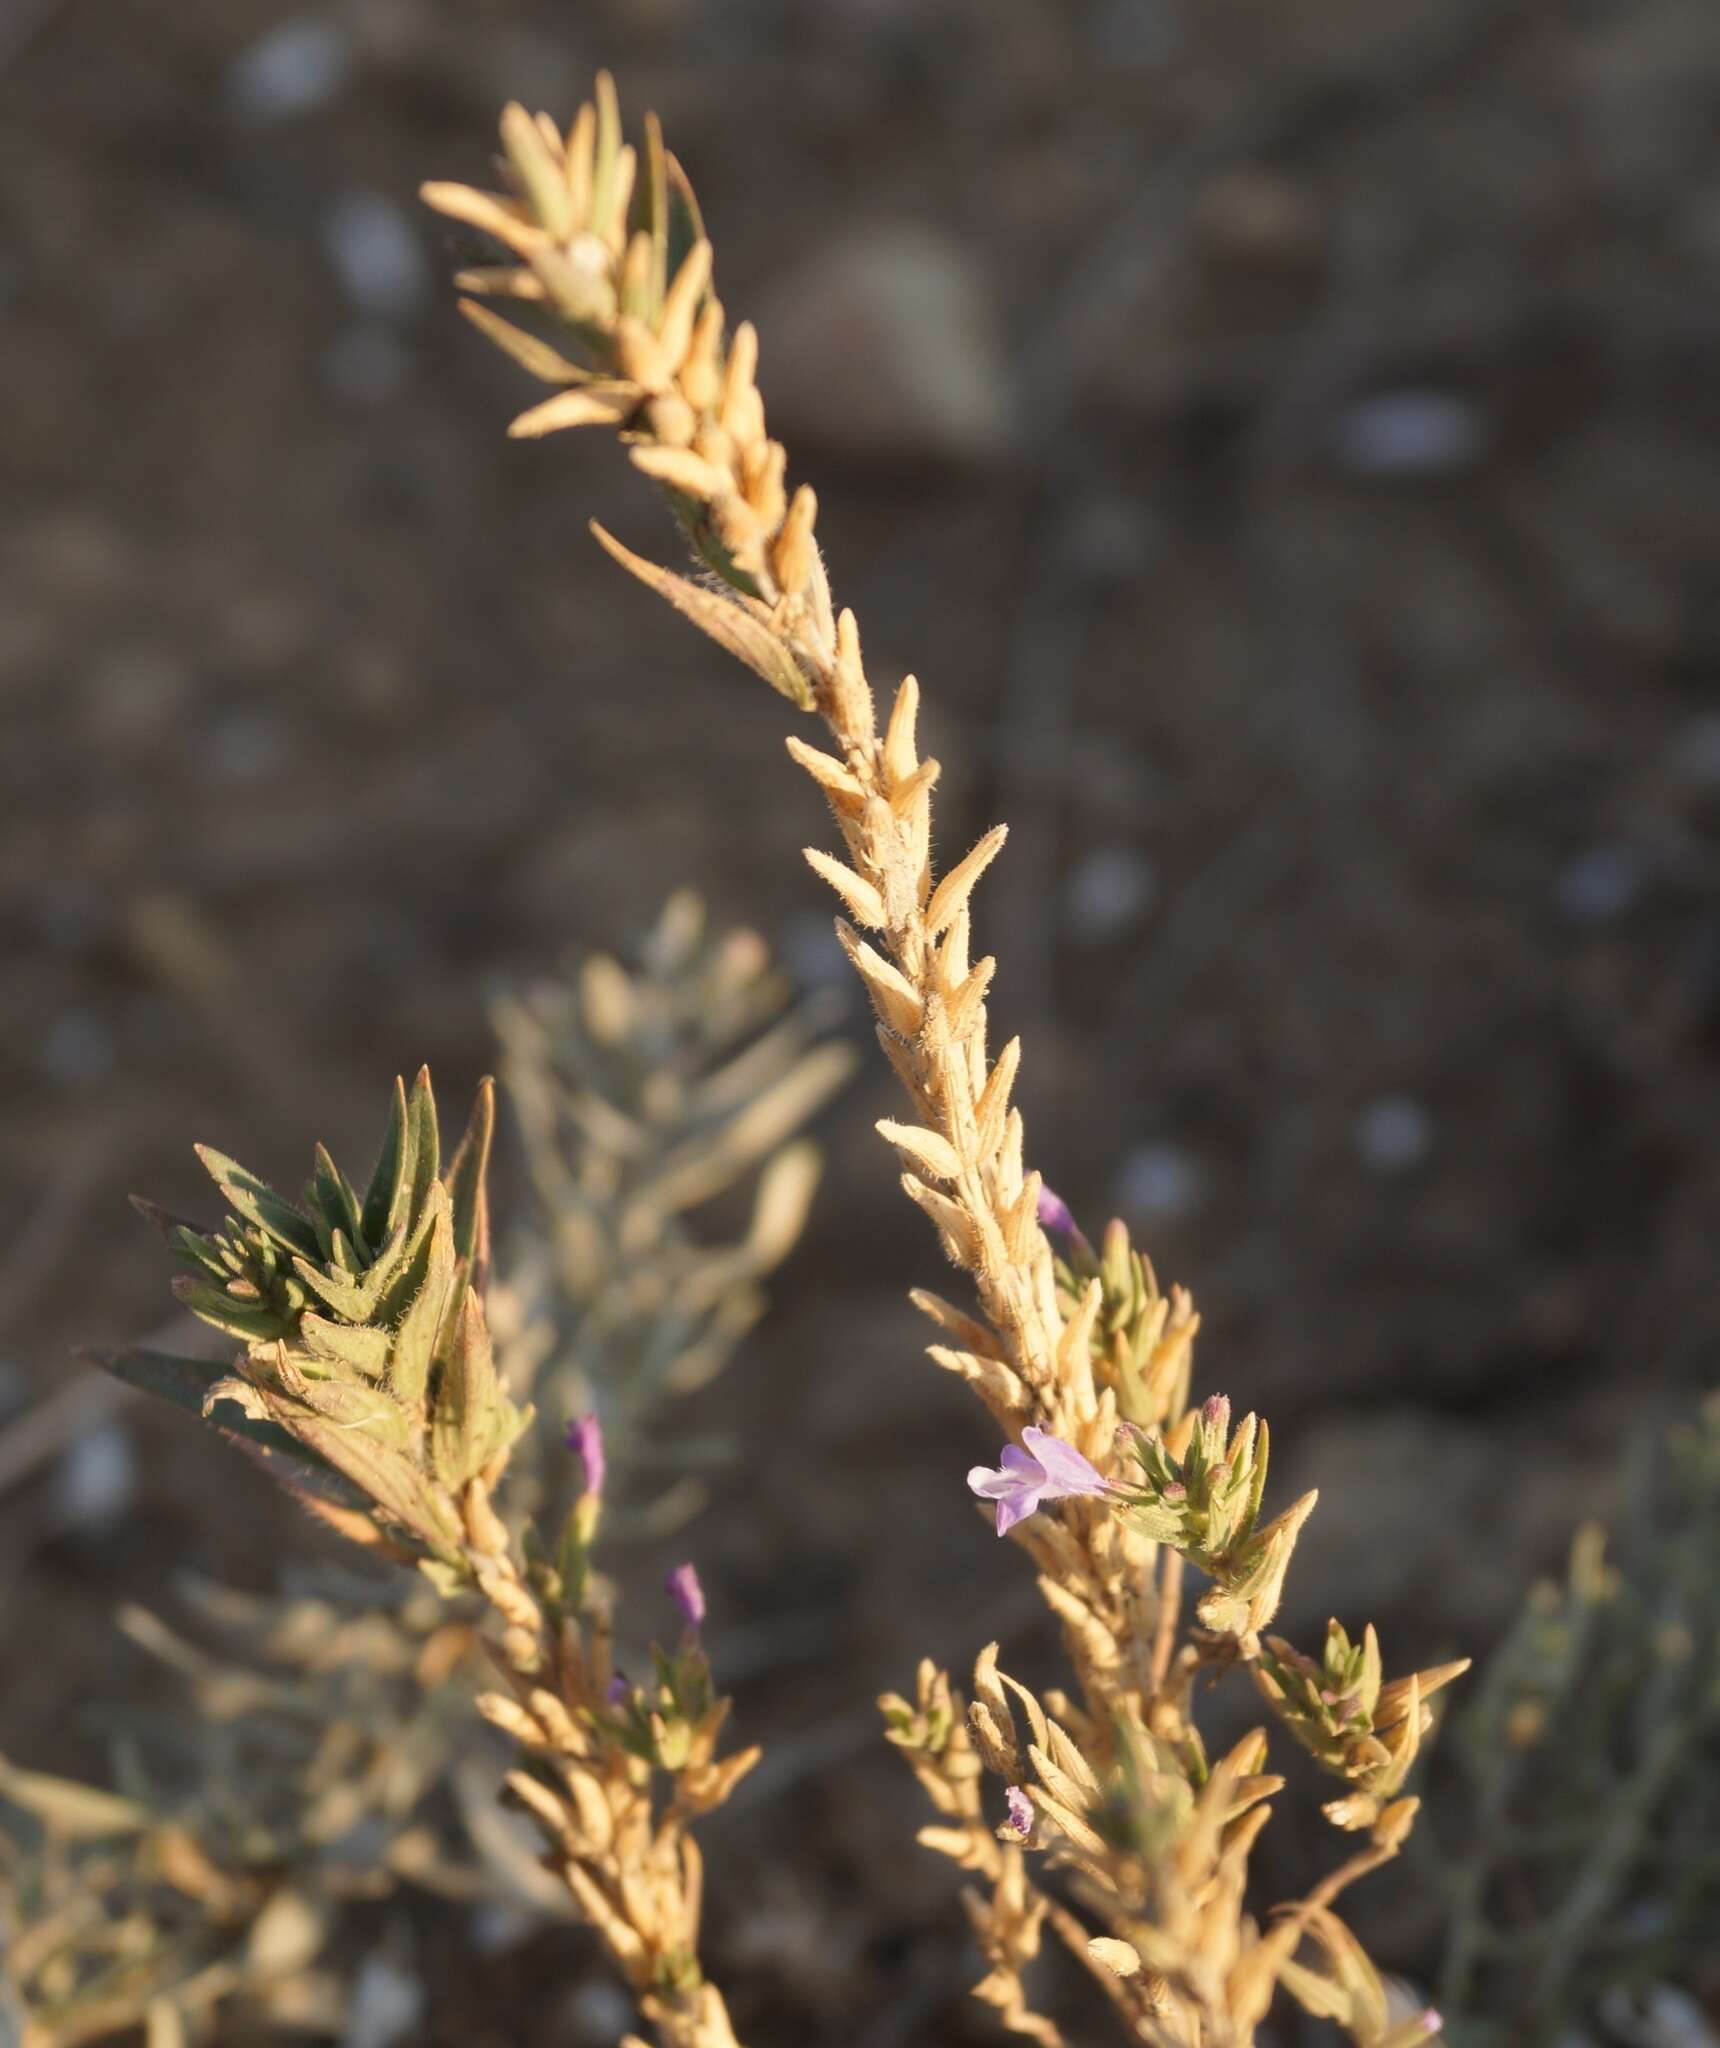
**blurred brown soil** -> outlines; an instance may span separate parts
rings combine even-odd
[[[664,120],[702,192],[730,308],[759,311],[765,387],[880,677],[912,663],[925,683],[946,852],[1001,815],[1014,836],[981,907],[1001,1030],[1022,1030],[1033,1158],[1088,1220],[1119,1206],[1204,1307],[1203,1381],[1271,1415],[1284,1490],[1320,1485],[1290,1618],[1378,1618],[1394,1668],[1486,1642],[1578,1516],[1605,1507],[1620,1436],[1712,1383],[1720,1333],[1720,410],[1720,20],[1706,0],[1397,0],[595,0],[593,5],[355,0],[303,17],[249,0],[38,0],[0,29],[0,1396],[11,1415],[74,1379],[70,1351],[159,1326],[164,1272],[123,1194],[196,1205],[195,1138],[291,1177],[316,1137],[364,1153],[391,1073],[426,1058],[456,1098],[490,1059],[484,990],[587,942],[621,943],[686,879],[825,975],[829,905],[795,854],[824,824],[780,750],[785,711],[615,575],[584,534],[589,512],[660,548],[664,523],[611,449],[503,439],[520,381],[458,322],[442,276],[466,244],[413,209],[421,176],[482,177],[496,108],[514,92],[565,115],[601,61]],[[710,1398],[749,1453],[697,1530],[750,1735],[774,1746],[762,1790],[714,1832],[716,1948],[754,2042],[889,2044],[982,2039],[948,1870],[912,1846],[914,1792],[873,1739],[869,1700],[929,1650],[959,1668],[991,1633],[1031,1672],[1051,1650],[1018,1563],[971,1518],[960,1476],[986,1439],[899,1300],[936,1262],[869,1129],[891,1091],[873,1070],[827,1121],[833,1173],[770,1321]],[[77,1708],[154,1683],[108,1616],[188,1565],[254,1583],[316,1541],[213,1443],[129,1405],[0,1493],[1,1747],[46,1767],[97,1768],[101,1740]],[[428,1912],[417,1935],[442,2000],[436,2042],[612,2040],[563,1943],[462,1963]],[[340,62],[298,108],[258,47],[309,20]],[[1406,1962],[1422,1936],[1407,1875],[1378,1882],[1372,1924]],[[1285,1823],[1270,1875],[1292,1885],[1327,1846]]]

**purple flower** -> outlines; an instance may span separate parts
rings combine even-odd
[[[1002,1452],[999,1470],[975,1466],[968,1474],[969,1489],[982,1498],[997,1502],[996,1531],[1001,1537],[1018,1522],[1035,1512],[1045,1499],[1104,1495],[1110,1485],[1082,1454],[1035,1424],[1022,1431],[1023,1446],[1007,1445]]]
[[[667,1576],[665,1586],[689,1629],[697,1632],[706,1617],[706,1601],[693,1563],[687,1562],[676,1566]]]
[[[1031,1834],[1034,1822],[1034,1809],[1027,1795],[1020,1787],[1012,1785],[1006,1789],[1007,1821],[1003,1824],[1007,1830],[1024,1842]]]
[[[1063,1235],[1077,1234],[1078,1227],[1069,1206],[1052,1190],[1042,1185],[1037,1198],[1037,1220],[1043,1229]]]
[[[612,1674],[606,1689],[606,1699],[610,1705],[619,1705],[627,1701],[631,1695],[632,1688],[624,1673],[618,1670]]]
[[[583,1467],[585,1492],[594,1497],[601,1497],[606,1475],[606,1460],[601,1426],[595,1412],[569,1422],[565,1440],[567,1448],[579,1456]]]

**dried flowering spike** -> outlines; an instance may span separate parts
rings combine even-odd
[[[996,1530],[1000,1537],[1050,1499],[1103,1496],[1111,1489],[1109,1483],[1081,1453],[1036,1425],[1024,1429],[1022,1446],[1006,1445],[998,1469],[975,1466],[968,1474],[968,1486],[979,1498],[996,1502]]]
[[[879,1042],[909,1099],[909,1114],[879,1127],[905,1163],[901,1184],[975,1288],[975,1313],[919,1296],[947,1339],[931,1355],[973,1385],[1012,1442],[998,1469],[975,1468],[969,1484],[996,1504],[1000,1534],[1045,1501],[1108,1491],[1084,1453],[1133,1424],[1141,1473],[1112,1515],[1049,1517],[1033,1539],[1042,1593],[1061,1621],[1084,1707],[1028,1708],[1033,1741],[1019,1745],[998,1676],[979,1682],[971,1737],[936,1666],[922,1666],[918,1705],[886,1701],[891,1734],[940,1812],[922,1839],[987,1880],[967,1906],[990,1969],[976,1990],[1018,2031],[1051,2044],[1057,2030],[1027,2008],[1019,1974],[1048,1924],[1101,1983],[1138,2040],[1250,2042],[1297,1930],[1261,1934],[1244,1901],[1249,1846],[1266,1814],[1255,1738],[1209,1770],[1190,1712],[1200,1668],[1255,1661],[1312,1494],[1262,1525],[1268,1435],[1253,1416],[1232,1433],[1227,1402],[1188,1413],[1194,1310],[1185,1293],[1162,1297],[1148,1265],[1114,1224],[1097,1254],[1027,1166],[1022,1115],[1011,1102],[1021,1049],[989,1050],[987,1004],[996,962],[972,956],[975,888],[1004,841],[998,826],[938,879],[930,807],[940,769],[918,751],[918,683],[905,677],[881,734],[853,614],[835,608],[814,537],[816,500],[787,486],[785,453],[766,434],[754,331],[707,296],[708,252],[662,252],[664,208],[651,198],[626,234],[610,188],[624,183],[612,89],[601,84],[598,111],[568,137],[570,206],[540,193],[543,169],[518,133],[514,200],[438,187],[430,202],[488,231],[522,259],[509,288],[559,310],[601,389],[575,384],[528,418],[534,429],[620,409],[636,466],[663,486],[710,583],[688,582],[600,538],[626,567],[796,703],[817,710],[831,731],[830,749],[790,744],[832,809],[841,849],[808,854],[846,911],[837,933],[877,1012]],[[1079,1878],[1079,1905],[1103,1918],[1100,1933],[1032,1886],[1022,1848],[986,1827],[972,1781],[976,1756],[1022,1790],[1021,1763],[1037,1774],[1028,1797]],[[1306,1916],[1398,1847],[1414,1805],[1399,1799],[1378,1814],[1369,1844],[1294,1914]],[[1422,1711],[1412,1680],[1388,1752],[1391,1768],[1406,1767]],[[1210,1574],[1194,1631],[1181,1625],[1184,1561]],[[1135,1817],[1116,1843],[1097,1827],[1115,1796]],[[670,191],[649,135],[642,193]]]

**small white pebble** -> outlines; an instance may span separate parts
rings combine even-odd
[[[205,744],[205,760],[219,779],[238,784],[259,784],[278,774],[292,754],[292,729],[285,719],[269,708],[240,706],[211,726]]]
[[[1180,25],[1171,10],[1155,0],[1114,0],[1098,14],[1091,33],[1100,60],[1127,65],[1155,65],[1166,61],[1176,50]]]
[[[1124,1158],[1115,1182],[1116,1201],[1125,1214],[1146,1219],[1170,1219],[1187,1213],[1197,1205],[1203,1192],[1204,1176],[1199,1166],[1182,1148],[1168,1141],[1154,1141],[1135,1148]]]
[[[334,102],[351,82],[355,67],[353,46],[348,35],[334,24],[308,16],[285,21],[248,46],[230,66],[223,86],[227,105],[236,116],[262,125],[310,115]]]
[[[347,187],[335,195],[322,212],[321,245],[351,303],[360,313],[382,320],[402,320],[422,311],[431,292],[429,268],[420,234],[400,204],[383,193],[361,187]]]
[[[1467,400],[1455,394],[1428,388],[1405,388],[1355,398],[1339,416],[1331,439],[1332,454],[1340,466],[1359,476],[1380,479],[1442,475],[1470,467],[1483,453],[1485,437],[1480,416]]]
[[[500,1955],[518,1947],[542,1928],[541,1916],[528,1909],[506,1900],[492,1900],[474,1907],[470,1920],[471,1940],[478,1953],[487,1957]]]
[[[1611,2036],[1633,2048],[1720,2048],[1720,2040],[1697,2003],[1688,1994],[1671,1985],[1654,1984],[1634,1994],[1617,1985],[1604,1992],[1599,2002],[1599,2017]]]
[[[1152,552],[1153,534],[1142,508],[1135,500],[1116,493],[1087,497],[1074,510],[1060,541],[1067,565],[1080,577],[1102,586],[1128,585],[1142,575]]]
[[[367,408],[388,402],[402,390],[410,374],[412,357],[395,335],[385,328],[368,325],[348,329],[329,345],[322,357],[322,369],[330,390],[344,403]]]
[[[54,1480],[54,1502],[62,1521],[86,1534],[102,1534],[123,1518],[137,1493],[137,1462],[129,1435],[118,1425],[109,1423],[92,1428],[76,1440],[57,1465]]]
[[[343,2048],[392,2048],[417,2035],[424,2004],[424,1989],[417,1979],[384,1954],[372,1952],[361,1965],[352,1991]]]
[[[1681,780],[1697,788],[1710,789],[1720,788],[1720,711],[1695,715],[1681,726],[1674,739],[1673,758],[1676,772]]]
[[[1158,891],[1157,874],[1151,859],[1136,846],[1119,843],[1098,848],[1077,863],[1066,884],[1066,911],[1071,932],[1080,939],[1095,942],[1112,938],[1138,921],[1151,908]]]
[[[577,1989],[568,2002],[568,2019],[576,2039],[583,2043],[608,2045],[634,2020],[632,2003],[617,1987],[605,1980],[595,1979]]]
[[[110,1028],[97,1016],[87,1010],[64,1012],[49,1028],[40,1051],[41,1066],[53,1080],[72,1085],[90,1085],[104,1078],[114,1066],[115,1048]]]
[[[840,989],[846,992],[851,984],[851,971],[828,916],[802,915],[790,919],[783,932],[780,947],[781,960],[795,981],[808,990]]]
[[[1421,1102],[1405,1094],[1388,1094],[1368,1103],[1357,1117],[1353,1134],[1355,1148],[1362,1162],[1374,1173],[1401,1174],[1423,1165],[1431,1150],[1434,1132],[1431,1117]]]
[[[1591,848],[1568,861],[1556,877],[1554,892],[1557,908],[1568,921],[1582,926],[1610,923],[1630,910],[1639,898],[1645,877],[1642,856],[1630,845],[1610,843]]]

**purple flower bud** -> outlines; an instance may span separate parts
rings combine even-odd
[[[601,1427],[595,1412],[569,1422],[565,1440],[567,1448],[579,1456],[583,1467],[585,1493],[595,1497],[601,1497],[606,1475],[606,1458]]]
[[[1012,1785],[1006,1789],[1006,1801],[1008,1817],[1004,1825],[1016,1837],[1024,1841],[1031,1835],[1034,1822],[1034,1809],[1027,1795],[1020,1787]]]
[[[1231,1411],[1228,1397],[1221,1395],[1213,1395],[1206,1400],[1201,1409],[1202,1422],[1208,1428],[1224,1432],[1228,1431]]]
[[[667,1576],[665,1586],[689,1629],[696,1631],[701,1627],[706,1615],[706,1602],[695,1568],[690,1561],[676,1566]]]
[[[606,1689],[606,1699],[610,1705],[620,1705],[628,1699],[632,1690],[630,1683],[623,1672],[617,1671],[613,1673]]]
[[[1052,1190],[1042,1185],[1037,1199],[1037,1219],[1042,1229],[1066,1236],[1077,1234],[1078,1227],[1069,1206]]]
[[[1439,2033],[1443,2027],[1443,2019],[1438,2010],[1430,2007],[1424,2011],[1421,2017],[1422,2028],[1430,2037]]]

